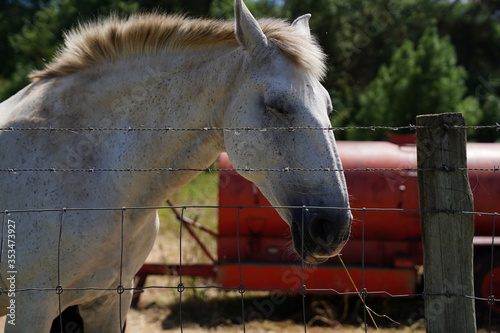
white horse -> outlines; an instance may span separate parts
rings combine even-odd
[[[133,277],[145,260],[152,247],[158,228],[158,213],[152,209],[105,209],[116,207],[156,207],[196,176],[196,172],[181,169],[205,169],[226,150],[234,166],[259,187],[291,227],[295,249],[306,262],[319,263],[338,253],[350,234],[351,217],[344,177],[328,115],[332,108],[330,98],[320,82],[325,70],[324,55],[309,31],[309,15],[301,16],[290,25],[281,20],[255,20],[241,0],[235,0],[236,23],[189,19],[153,14],[134,15],[126,19],[112,18],[81,26],[66,35],[65,45],[45,68],[32,74],[33,83],[0,105],[0,185],[2,190],[0,209],[3,213],[0,307],[3,315],[8,314],[6,332],[47,332],[62,309],[77,305],[87,332],[121,332],[129,305]],[[123,131],[128,128],[199,129],[195,130],[165,130]],[[135,169],[163,169],[145,173]],[[202,130],[205,128],[223,128],[227,130]],[[311,207],[294,210],[288,206]],[[318,207],[336,207],[340,209],[322,209]]]

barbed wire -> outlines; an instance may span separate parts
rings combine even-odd
[[[414,130],[428,128],[437,128],[441,127],[449,129],[493,129],[500,130],[500,123],[490,125],[447,125],[441,126],[437,125],[433,126],[419,126],[410,124],[405,126],[369,126],[321,127],[300,126],[278,127],[237,127],[233,128],[219,127],[187,128],[181,128],[165,126],[166,127],[71,127],[67,128],[49,127],[12,127],[12,126],[0,128],[0,131],[10,132],[13,131],[37,131],[60,132],[71,132],[76,133],[84,131],[111,131],[128,132],[155,131],[159,132],[180,131],[265,131],[284,131],[307,130],[334,131],[363,130],[388,130],[392,131],[409,130]]]
[[[141,132],[148,131],[166,132],[173,131],[224,131],[228,132],[239,131],[279,131],[312,130],[329,131],[362,130],[389,130],[393,131],[406,130],[414,130],[422,128],[434,128],[443,126],[419,126],[410,124],[406,126],[360,126],[338,127],[267,127],[255,128],[247,127],[231,128],[215,127],[193,128],[183,128],[163,127],[153,128],[131,127],[112,127],[108,128],[90,127],[77,127],[67,128],[45,127],[31,127],[27,128],[19,127],[8,127],[0,128],[0,131],[10,132],[15,131],[69,132],[74,133],[85,131]],[[102,172],[178,172],[182,171],[203,172],[235,171],[238,172],[280,172],[299,171],[322,172],[385,171],[392,171],[411,172],[424,171],[424,169],[408,168],[366,168],[346,169],[324,168],[293,168],[289,167],[279,168],[252,168],[248,167],[244,168],[223,169],[213,168],[172,168],[168,167],[148,168],[67,168],[47,167],[43,168],[32,167],[28,168],[1,168],[0,172],[7,172],[11,173],[24,172],[79,172],[83,173]],[[470,126],[444,126],[445,128],[470,129],[493,129],[500,130],[500,123],[492,125]],[[490,168],[476,168],[464,169],[470,171],[499,171],[500,167],[494,166]]]
[[[281,172],[285,173],[290,172],[386,172],[390,171],[403,172],[436,171],[444,171],[448,172],[457,171],[473,171],[500,172],[500,166],[493,166],[490,168],[457,168],[446,166],[431,168],[350,168],[346,169],[328,168],[291,168],[287,167],[281,168],[73,168],[57,168],[53,167],[41,168],[0,168],[0,172],[14,173],[29,172],[70,172],[83,173],[106,172],[186,172],[204,172],[208,173],[225,172]]]

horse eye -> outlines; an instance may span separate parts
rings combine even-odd
[[[330,118],[333,115],[334,111],[334,109],[331,103],[328,103],[327,108],[327,113]]]
[[[328,117],[329,117],[331,118],[334,114],[335,110],[333,108],[329,108],[327,111]]]

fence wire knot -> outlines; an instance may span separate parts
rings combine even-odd
[[[306,285],[301,285],[299,289],[300,294],[303,296],[305,296],[307,291],[307,289]]]
[[[184,292],[185,291],[185,287],[183,283],[179,283],[177,287],[177,291],[180,293]]]
[[[443,165],[442,168],[442,170],[447,171],[445,172],[455,171],[455,169],[456,168],[445,165]]]
[[[62,286],[60,285],[59,285],[55,288],[56,294],[57,294],[59,295],[63,293],[63,291],[64,291]]]
[[[368,293],[366,288],[362,288],[360,291],[360,295],[364,300],[368,295]]]
[[[488,304],[489,306],[493,306],[495,303],[495,296],[493,295],[489,295],[487,298]]]
[[[120,295],[124,293],[125,289],[123,286],[124,285],[119,285],[117,288],[117,293]]]
[[[241,283],[238,287],[238,291],[240,294],[244,294],[246,290],[245,291],[245,286],[242,284]]]

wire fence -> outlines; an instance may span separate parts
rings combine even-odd
[[[108,131],[131,132],[151,131],[155,132],[184,131],[218,131],[223,132],[246,131],[297,131],[301,130],[322,131],[338,131],[361,130],[368,130],[373,131],[377,130],[396,131],[409,130],[414,131],[420,128],[437,128],[444,127],[440,125],[432,126],[419,126],[411,124],[407,126],[357,126],[335,127],[302,127],[294,126],[272,127],[238,127],[234,128],[224,127],[183,128],[165,127],[77,127],[69,128],[47,127],[6,127],[0,128],[0,131],[29,131],[70,132],[77,133],[83,131]],[[478,130],[485,129],[493,129],[500,130],[500,123],[492,125],[455,125],[447,127],[449,129],[453,128]]]
[[[10,224],[20,214],[32,214],[59,213],[59,234],[57,248],[57,285],[50,287],[17,288],[6,290],[0,290],[0,294],[11,292],[20,293],[31,291],[55,293],[59,301],[59,314],[63,313],[62,293],[94,290],[114,292],[119,298],[120,323],[123,318],[121,309],[129,305],[121,301],[125,292],[140,292],[151,289],[160,290],[173,290],[178,293],[179,305],[179,330],[183,332],[183,294],[189,290],[204,290],[211,289],[237,292],[241,299],[241,315],[238,319],[241,323],[241,328],[245,333],[248,315],[245,300],[247,292],[257,291],[286,292],[301,295],[302,321],[304,332],[308,329],[306,302],[306,296],[312,293],[323,293],[328,295],[351,296],[359,297],[364,307],[364,331],[368,332],[370,322],[376,325],[374,320],[369,318],[377,314],[367,306],[367,298],[371,296],[384,296],[394,298],[423,298],[433,295],[445,296],[451,301],[456,297],[473,299],[479,302],[485,302],[489,304],[486,329],[492,333],[494,321],[498,315],[491,309],[500,302],[499,295],[494,295],[493,272],[496,262],[495,251],[500,245],[496,239],[498,212],[488,211],[433,210],[433,212],[444,212],[452,214],[467,214],[484,217],[492,217],[491,245],[487,247],[491,253],[490,259],[491,283],[489,297],[477,297],[473,295],[442,293],[429,293],[425,289],[421,292],[397,294],[382,290],[370,290],[365,286],[366,276],[370,272],[365,265],[365,238],[366,212],[394,212],[419,214],[425,211],[418,209],[369,207],[365,208],[318,207],[312,206],[281,206],[276,208],[299,209],[303,211],[313,208],[332,209],[348,209],[363,216],[359,222],[361,230],[361,284],[354,287],[356,291],[343,291],[327,286],[320,288],[308,287],[307,279],[308,271],[316,269],[302,262],[296,266],[300,273],[300,284],[292,288],[284,288],[278,285],[254,288],[245,286],[245,261],[241,255],[241,212],[247,209],[270,209],[262,206],[223,206],[175,205],[171,207],[165,206],[143,207],[102,207],[80,208],[74,207],[35,209],[14,209],[1,212],[2,217],[0,257],[3,261],[6,256],[5,251],[9,251],[11,229]],[[126,287],[127,281],[122,280],[124,263],[125,215],[132,211],[169,210],[173,208],[180,210],[180,221],[184,220],[190,209],[230,209],[237,210],[236,231],[236,243],[238,284],[233,286],[207,285],[187,286],[184,279],[187,275],[183,273],[183,253],[187,250],[182,247],[183,234],[185,230],[184,223],[180,223],[179,236],[178,283],[174,285],[146,285],[139,288]],[[120,250],[119,284],[112,288],[88,287],[65,287],[61,277],[60,257],[65,218],[73,212],[118,212],[121,216]],[[382,171],[401,172],[412,172],[434,170],[451,171],[445,166],[430,169],[408,168],[349,168],[345,169],[325,168],[312,169],[302,168],[202,168],[171,168],[167,167],[149,168],[142,168],[135,166],[128,168],[90,168],[44,167],[22,168],[14,165],[6,168],[0,168],[0,172],[14,173],[33,172],[51,172],[56,173],[79,172],[91,173],[104,172],[180,172],[184,171],[197,172],[294,172],[298,171],[317,172],[377,172]],[[107,128],[0,128],[0,131],[10,132],[15,131],[43,131],[54,132],[111,131],[130,132],[153,131],[161,132],[178,131],[265,131],[278,130],[295,131],[302,130],[341,131],[354,129],[399,131],[400,130],[415,130],[418,126],[411,125],[400,127],[378,126],[361,127],[323,128],[297,127],[247,128]],[[500,172],[500,164],[484,168],[459,168],[464,171]],[[499,123],[488,126],[462,126],[467,129],[500,129]],[[59,328],[61,332],[65,331],[63,319],[59,316]],[[349,272],[348,262],[346,272]]]
[[[179,240],[178,285],[148,285],[137,288],[126,288],[120,278],[121,283],[114,288],[87,287],[81,288],[66,288],[61,282],[59,265],[57,270],[58,282],[57,286],[46,288],[39,287],[16,289],[15,292],[36,291],[55,293],[59,299],[59,313],[63,312],[60,299],[63,292],[94,290],[114,292],[121,299],[123,293],[127,291],[142,292],[148,290],[173,290],[178,293],[179,305],[179,330],[183,332],[183,310],[183,293],[190,290],[205,290],[210,289],[236,292],[240,294],[241,300],[241,317],[237,318],[241,323],[241,330],[246,331],[246,320],[249,316],[245,308],[245,292],[260,291],[294,293],[302,296],[303,318],[304,332],[307,332],[308,324],[306,304],[306,295],[321,293],[327,295],[360,297],[363,304],[367,304],[369,296],[382,296],[394,298],[412,298],[419,297],[424,298],[431,295],[437,295],[446,296],[451,302],[454,297],[472,298],[477,301],[486,302],[492,306],[500,302],[500,298],[492,294],[486,298],[472,295],[456,294],[451,294],[447,292],[431,294],[425,291],[408,294],[395,294],[382,290],[370,290],[362,283],[357,286],[358,290],[354,291],[342,291],[326,286],[322,288],[308,288],[305,277],[308,271],[314,268],[303,263],[299,266],[295,266],[300,270],[301,285],[297,287],[285,288],[281,286],[272,285],[257,288],[245,287],[244,276],[241,268],[245,265],[245,261],[241,259],[239,242],[236,248],[238,257],[237,264],[240,284],[230,287],[213,284],[209,285],[187,286],[184,282],[185,277],[190,275],[183,275],[183,255],[186,250],[182,245],[184,227],[180,222]],[[86,209],[80,208],[3,211],[2,235],[5,234],[8,218],[14,214],[56,212],[60,214],[60,227],[58,249],[58,263],[60,254],[61,235],[63,230],[65,214],[84,211],[116,211],[121,213],[122,217],[125,212],[133,210],[162,210],[176,208],[182,211],[182,218],[191,208],[204,209],[236,209],[240,212],[246,209],[270,209],[266,207],[244,206],[192,206],[185,205],[168,207],[126,207]],[[454,211],[455,214],[471,214],[481,216],[491,216],[493,220],[493,231],[495,230],[498,213]],[[371,322],[367,317],[375,312],[366,305],[363,312],[365,317],[363,327],[367,333],[370,326],[376,325],[375,321]],[[381,211],[386,212],[392,211],[405,212],[409,210],[399,209],[375,208],[351,208],[352,211],[367,212]],[[493,322],[495,314],[491,309],[487,314],[488,320],[487,330],[493,333]],[[361,267],[362,281],[366,280],[366,275],[370,274],[369,269]],[[123,263],[123,241],[120,248],[121,254],[120,277],[122,273]],[[240,226],[242,222],[238,218],[236,240],[240,239]],[[320,207],[306,207],[284,206],[278,208],[304,209]],[[491,240],[491,252],[494,253],[496,243],[492,235]],[[60,317],[61,332],[66,332],[63,328],[62,317]],[[124,230],[122,222],[121,239],[124,240]],[[364,228],[366,221],[362,219],[360,228]],[[341,209],[334,207],[321,207],[328,209]],[[494,263],[492,254],[491,259],[492,271]],[[260,314],[254,318],[261,318],[265,314]],[[2,290],[2,294],[13,290]],[[120,307],[128,306],[120,303]],[[376,316],[386,316],[381,313]],[[365,239],[361,239],[362,245]],[[365,255],[363,249],[361,255]],[[350,267],[346,267],[347,273]]]

